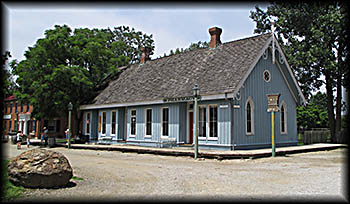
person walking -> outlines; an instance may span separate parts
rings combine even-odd
[[[41,133],[41,145],[44,145],[44,129],[45,131],[46,127],[44,127],[42,132]]]
[[[21,149],[21,144],[22,140],[21,135],[21,131],[18,131],[17,134],[16,143],[17,141],[17,149]]]
[[[44,129],[44,134],[45,146],[47,146],[48,142],[48,130],[45,126]]]
[[[69,129],[68,127],[65,131],[65,134],[67,143],[68,145],[69,133]]]
[[[27,148],[31,147],[30,146],[30,134],[28,134],[27,139]]]

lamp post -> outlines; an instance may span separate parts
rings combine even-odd
[[[70,148],[71,144],[70,145],[71,133],[71,113],[73,109],[73,105],[70,101],[68,105],[69,115],[68,122],[69,128],[68,126],[69,131],[68,136],[68,149]]]
[[[198,157],[198,106],[199,90],[200,90],[197,84],[195,84],[193,90],[194,100],[194,104],[195,124],[194,133],[195,139],[194,137],[195,145],[195,154],[194,158],[197,159]]]

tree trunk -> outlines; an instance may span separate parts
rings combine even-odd
[[[326,86],[327,104],[327,108],[329,124],[331,136],[331,142],[334,143],[336,142],[335,133],[335,118],[334,113],[333,98],[333,91],[331,81],[332,80],[329,74],[330,73],[325,73]]]
[[[342,94],[342,74],[343,74],[342,70],[343,61],[342,63],[343,49],[342,43],[339,43],[339,46],[337,60],[338,67],[337,78],[337,89],[336,108],[336,123],[335,134],[338,135],[338,134],[341,130],[341,112]]]

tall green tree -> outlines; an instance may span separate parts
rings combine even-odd
[[[177,47],[175,51],[171,50],[170,51],[169,55],[166,55],[165,52],[163,57],[168,56],[170,56],[176,54],[187,52],[198,49],[203,48],[207,48],[209,47],[209,43],[205,41],[204,42],[200,41],[196,42],[198,43],[192,43],[189,45],[190,46],[184,49],[182,48],[180,48],[182,49],[178,48]]]
[[[297,124],[299,127],[303,127],[307,129],[316,128],[326,128],[330,125],[328,123],[327,102],[327,96],[325,93],[317,92],[316,94],[311,96],[309,102],[305,105],[307,106],[298,106],[297,109]]]
[[[252,11],[250,16],[256,23],[255,33],[261,33],[271,31],[271,20],[275,21],[276,28],[279,38],[279,42],[284,45],[284,51],[289,62],[301,86],[303,92],[308,99],[312,91],[317,90],[325,84],[327,97],[327,111],[332,141],[336,141],[336,133],[340,131],[341,123],[342,85],[345,85],[344,78],[346,74],[346,61],[348,61],[348,48],[347,46],[348,34],[346,30],[348,23],[348,7],[344,2],[332,1],[328,2],[312,2],[308,3],[304,2],[274,2],[268,7],[266,12],[257,7]],[[333,102],[336,98],[335,113]],[[336,90],[336,96],[332,95]],[[320,79],[323,75],[325,80]]]
[[[9,57],[11,57],[11,55],[9,51],[4,51],[6,52],[2,54],[2,60],[1,79],[3,84],[1,96],[4,98],[5,98],[10,95],[13,94],[14,90],[16,87],[12,72],[7,65]]]
[[[45,37],[38,40],[33,47],[29,47],[25,54],[25,59],[19,62],[15,61],[11,62],[14,74],[18,76],[16,83],[20,86],[15,96],[21,101],[30,102],[34,108],[33,116],[37,118],[51,118],[59,116],[63,112],[67,112],[68,103],[72,102],[75,108],[72,114],[76,113],[77,109],[81,104],[88,103],[93,99],[104,86],[106,77],[117,73],[119,67],[138,62],[138,56],[141,54],[140,47],[150,47],[153,52],[154,48],[152,35],[147,35],[125,26],[116,27],[113,29],[93,29],[81,28],[73,30],[66,25],[56,25],[54,29],[45,30]]]

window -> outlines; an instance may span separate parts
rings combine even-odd
[[[218,126],[217,119],[217,106],[215,105],[209,105],[209,137],[217,137],[217,124]]]
[[[16,101],[15,106],[15,113],[19,112],[18,111],[18,103]]]
[[[286,134],[287,132],[287,124],[286,109],[286,105],[284,101],[283,101],[281,105],[280,112],[280,130],[282,134]]]
[[[90,114],[89,111],[86,115],[86,134],[90,134]]]
[[[6,130],[7,126],[7,121],[5,119],[3,122],[3,130]]]
[[[10,108],[9,113],[12,113],[13,105],[14,104],[10,103]]]
[[[162,136],[168,136],[169,122],[169,109],[167,108],[163,108],[162,111]]]
[[[8,131],[11,132],[12,122],[10,119],[9,123],[9,127]]]
[[[21,103],[20,113],[21,112],[23,112],[23,103]]]
[[[254,133],[254,106],[253,102],[249,96],[248,99],[246,103],[246,134],[249,135],[253,135]]]
[[[36,120],[33,120],[33,124],[32,125],[34,133],[36,130]]]
[[[146,109],[146,135],[152,135],[152,109]]]
[[[112,121],[111,126],[112,126],[111,129],[111,135],[115,135],[116,133],[116,111],[112,111],[111,114],[112,112],[111,117],[112,117],[111,120]]]
[[[134,136],[136,135],[136,110],[131,110],[131,119],[130,117],[131,121],[131,130],[130,134]]]
[[[198,118],[199,126],[199,131],[198,136],[201,137],[206,137],[206,107],[204,106],[199,106],[199,120]]]
[[[5,103],[4,114],[7,114],[7,108],[8,110],[7,104],[8,103]]]
[[[101,133],[102,135],[106,134],[106,112],[102,112],[102,129]]]
[[[27,108],[26,112],[29,112],[29,107],[30,109],[29,105],[30,106],[28,102],[27,104]]]
[[[263,77],[265,82],[269,82],[270,80],[270,72],[267,70],[266,69],[263,73]]]

